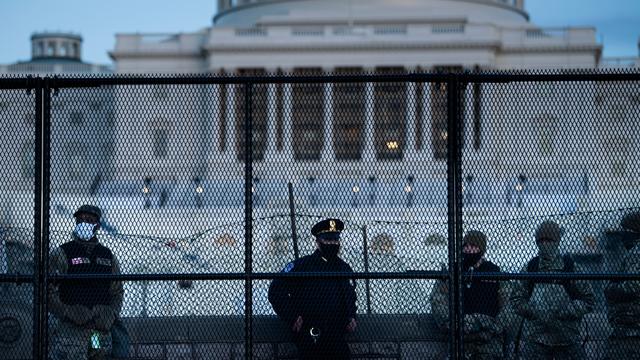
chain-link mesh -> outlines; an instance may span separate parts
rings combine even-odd
[[[468,358],[635,358],[640,329],[637,247],[632,215],[637,209],[639,88],[637,74],[465,74],[457,68],[437,68],[437,74],[406,74],[403,68],[388,67],[362,77],[357,68],[337,68],[333,77],[323,77],[322,69],[300,68],[291,76],[266,77],[264,69],[242,69],[236,77],[112,78],[31,79],[46,91],[0,90],[0,115],[6,130],[1,141],[5,157],[0,263],[3,293],[0,317],[0,348],[5,358],[29,358],[37,354],[54,359],[110,355],[117,358],[255,359],[336,358],[350,354],[352,358],[445,359],[462,355]],[[335,219],[327,233],[339,232],[335,225],[343,221],[338,259],[331,257],[331,236],[321,242],[310,231],[315,224],[327,218]],[[18,273],[47,286],[42,292],[27,283]],[[39,339],[32,350],[34,334],[46,334],[46,341]],[[43,239],[33,235],[44,225]],[[39,257],[38,245],[49,258]]]
[[[17,89],[1,89],[0,94],[0,120],[3,130],[0,136],[0,148],[4,156],[0,161],[0,171],[2,178],[0,185],[0,351],[2,358],[13,359],[30,358],[34,332],[33,319],[33,283],[28,279],[34,277],[34,204],[35,124],[37,120],[36,109],[36,95],[33,90]]]

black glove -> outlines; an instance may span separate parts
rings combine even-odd
[[[111,307],[103,305],[98,305],[93,308],[93,317],[96,330],[104,331],[108,331],[111,327],[116,319],[116,315]]]
[[[85,306],[81,305],[71,305],[66,307],[64,311],[64,317],[69,320],[74,324],[80,326],[84,325],[90,321],[92,317],[92,313],[90,309]]]
[[[479,332],[482,328],[480,323],[479,321],[475,316],[471,315],[465,315],[464,318],[464,324],[463,331],[465,335],[471,334]]]

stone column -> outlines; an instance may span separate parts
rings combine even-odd
[[[227,88],[226,116],[226,120],[224,126],[226,127],[225,150],[225,159],[233,163],[237,161],[236,144],[236,129],[235,118],[236,114],[235,101],[236,90],[238,85],[228,85]]]
[[[335,154],[333,144],[333,106],[332,102],[333,88],[333,84],[327,82],[324,86],[324,117],[325,121],[323,139],[324,137],[323,145],[323,149],[321,154],[321,158],[322,162],[331,162],[335,161]]]
[[[294,161],[293,142],[293,137],[292,100],[292,84],[285,84],[283,91],[283,145],[281,155],[280,157],[282,161],[290,163]]]
[[[267,132],[266,136],[267,138],[266,143],[267,141],[264,158],[265,162],[271,162],[275,160],[277,150],[276,147],[277,138],[276,129],[276,118],[277,114],[276,107],[276,84],[267,84],[267,105]]]
[[[374,83],[365,83],[365,112],[364,135],[364,145],[362,158],[364,162],[371,162],[375,161],[375,150],[374,133],[375,129],[374,124],[375,120],[374,107]]]
[[[463,90],[463,96],[461,105],[462,111],[461,115],[464,128],[462,135],[464,138],[464,146],[463,155],[470,156],[475,153],[474,146],[474,118],[473,105],[474,101],[473,84],[469,82]]]
[[[412,161],[417,157],[416,142],[416,120],[417,116],[416,111],[416,103],[418,100],[416,91],[417,87],[416,83],[411,82],[407,84],[407,89],[406,89],[408,96],[406,96],[405,135],[405,144],[403,161]]]
[[[424,83],[423,90],[423,104],[422,108],[423,114],[422,119],[423,123],[422,140],[422,149],[423,159],[429,159],[433,160],[432,143],[431,137],[432,133],[433,121],[431,108],[432,104],[432,91],[433,83],[429,82]]]
[[[204,100],[205,104],[212,104],[213,109],[205,108],[205,111],[212,111],[210,115],[205,112],[206,121],[208,122],[207,145],[207,158],[209,163],[219,161],[222,154],[220,147],[221,128],[220,124],[223,123],[221,117],[222,115],[217,105],[216,100],[220,100],[221,93],[219,84],[205,87],[205,98]]]

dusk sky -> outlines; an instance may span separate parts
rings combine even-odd
[[[114,48],[116,33],[150,32],[157,33],[191,32],[211,25],[212,17],[216,11],[216,0],[111,0],[107,1],[67,0],[0,0],[0,33],[5,40],[0,42],[0,65],[30,59],[30,35],[37,31],[59,31],[79,33],[83,38],[83,58],[85,62],[111,64],[107,52]],[[604,57],[638,57],[638,40],[640,36],[640,0],[524,0],[532,22],[543,27],[594,26],[598,31],[598,41],[604,44]]]

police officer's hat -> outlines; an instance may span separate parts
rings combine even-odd
[[[100,208],[97,207],[92,205],[85,204],[85,205],[80,206],[73,215],[75,216],[73,217],[77,217],[79,214],[84,213],[90,214],[96,216],[99,220],[101,217],[101,212]]]
[[[341,220],[337,219],[326,219],[317,223],[312,227],[311,231],[312,235],[318,238],[330,240],[338,240],[341,232],[344,228],[344,224]]]

